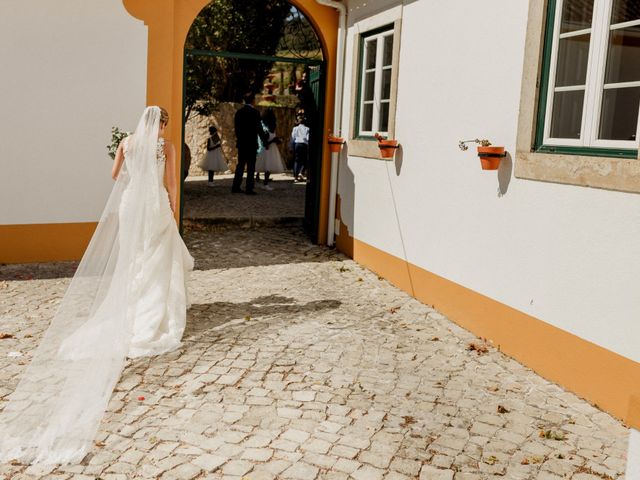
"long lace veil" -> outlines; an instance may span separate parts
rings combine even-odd
[[[139,261],[146,244],[155,232],[161,197],[161,187],[156,170],[156,156],[160,119],[160,108],[148,107],[144,111],[133,136],[128,139],[127,152],[124,163],[90,243],[51,323],[23,376],[0,415],[0,463],[14,459],[26,463],[78,463],[92,446],[101,419],[124,366],[130,343],[132,318],[126,307],[136,295],[136,275],[144,267]]]

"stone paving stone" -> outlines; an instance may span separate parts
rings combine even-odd
[[[317,477],[319,470],[317,467],[308,464],[303,462],[296,462],[290,467],[281,474],[282,478],[286,479],[307,480],[313,480]]]
[[[213,472],[226,462],[228,459],[224,457],[208,454],[204,454],[195,458],[192,463],[206,471]]]
[[[251,470],[253,466],[251,462],[240,460],[231,460],[222,467],[222,472],[227,475],[234,475],[241,476],[247,473]]]
[[[421,470],[420,475],[420,480],[452,480],[454,477],[454,471],[452,470],[439,469],[435,467],[427,465],[424,465]]]
[[[96,437],[98,443],[81,465],[56,467],[47,472],[23,465],[0,464],[0,478],[24,479],[47,478],[159,478],[264,479],[295,478],[332,479],[475,479],[504,478],[510,480],[550,479],[595,480],[623,478],[628,430],[617,420],[535,374],[491,347],[483,356],[467,349],[468,343],[481,341],[426,305],[421,304],[333,250],[311,245],[298,227],[246,229],[195,222],[187,226],[184,237],[197,262],[189,289],[192,302],[181,349],[163,356],[128,361]],[[11,393],[56,309],[77,263],[63,263],[0,266],[0,332],[11,335],[0,341],[0,409]],[[540,430],[562,431],[566,438],[561,441],[540,438]],[[21,357],[8,357],[14,350],[24,353]],[[498,413],[498,405],[510,412]]]

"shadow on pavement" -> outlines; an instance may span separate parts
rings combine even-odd
[[[185,341],[203,341],[203,336],[220,335],[225,325],[232,321],[232,325],[256,319],[277,315],[291,315],[300,316],[300,314],[324,311],[338,308],[342,305],[341,301],[333,299],[317,300],[304,303],[297,303],[295,299],[276,295],[261,296],[247,302],[234,303],[230,302],[215,302],[203,304],[195,304],[187,311],[187,324],[184,334]]]

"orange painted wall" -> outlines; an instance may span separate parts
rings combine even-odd
[[[92,236],[97,224],[93,222],[81,223],[48,224],[4,225],[0,226],[0,263],[25,263],[47,261],[54,261],[77,260],[82,256]]]

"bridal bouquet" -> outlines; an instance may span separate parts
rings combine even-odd
[[[112,160],[115,159],[116,152],[118,147],[120,143],[123,139],[131,134],[131,132],[122,131],[117,127],[113,126],[111,130],[111,143],[107,147],[108,153]]]

